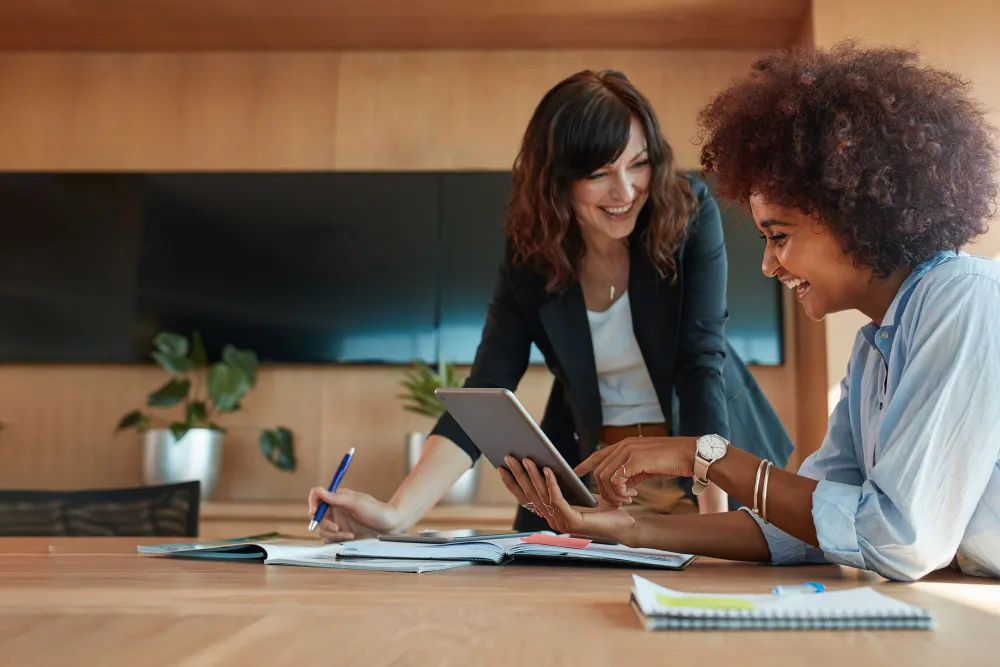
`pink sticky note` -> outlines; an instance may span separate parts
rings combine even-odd
[[[539,544],[566,548],[585,549],[593,540],[587,539],[537,533],[526,537],[522,537],[520,541],[533,544]]]

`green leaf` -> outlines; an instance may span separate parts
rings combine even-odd
[[[274,453],[277,448],[277,435],[271,430],[265,430],[261,432],[259,440],[259,446],[265,458],[269,461],[273,463]]]
[[[189,429],[189,425],[181,422],[172,422],[169,426],[170,431],[174,436],[176,441],[178,442],[185,436]]]
[[[215,430],[221,433],[226,433],[227,431],[225,428],[219,425],[214,422],[210,422],[206,425],[207,428]]]
[[[139,410],[135,410],[122,417],[122,418],[116,428],[118,431],[129,428],[137,427],[146,417]]]
[[[208,390],[209,398],[219,412],[232,412],[239,408],[239,402],[253,386],[250,379],[242,368],[224,363],[218,362],[211,367],[208,377]]]
[[[176,358],[183,358],[187,356],[189,348],[189,343],[186,337],[173,332],[165,331],[157,334],[154,339],[154,344],[158,351],[165,355]]]
[[[151,355],[154,360],[159,365],[165,370],[171,373],[184,373],[192,368],[192,364],[186,357],[169,355],[155,350]]]
[[[208,363],[207,353],[200,332],[196,331],[193,334],[193,339],[191,351],[189,358],[190,364],[195,368],[207,367]]]
[[[190,380],[184,379],[172,378],[157,390],[148,396],[147,403],[148,407],[170,407],[178,404],[187,398],[190,387]]]
[[[187,404],[187,423],[194,426],[204,422],[207,418],[206,404],[202,401],[193,401]]]
[[[256,375],[259,364],[258,358],[255,352],[251,350],[240,350],[231,345],[226,345],[223,350],[222,357],[223,362],[231,366],[237,367],[244,371],[250,382],[251,387],[256,384]]]
[[[269,429],[261,432],[259,443],[262,452],[267,460],[280,470],[289,471],[295,471],[297,463],[295,458],[292,432],[284,427],[279,427],[275,429]]]

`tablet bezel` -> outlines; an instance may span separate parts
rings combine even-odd
[[[570,504],[590,508],[597,507],[598,501],[511,391],[504,388],[438,388],[434,392],[446,409],[475,443],[477,447],[496,469],[505,468],[504,457],[511,454],[519,459],[530,458],[540,469],[551,468],[555,474],[563,495]],[[510,430],[510,423],[505,420],[511,417],[522,420],[535,437],[524,442],[511,443],[502,435]]]

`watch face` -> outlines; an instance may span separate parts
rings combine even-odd
[[[698,451],[701,456],[709,461],[713,461],[723,456],[727,450],[727,443],[721,436],[715,435],[706,435],[698,441]]]

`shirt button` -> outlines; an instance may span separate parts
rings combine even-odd
[[[883,339],[887,339],[889,335],[887,331],[883,331],[880,333],[880,337]]]

